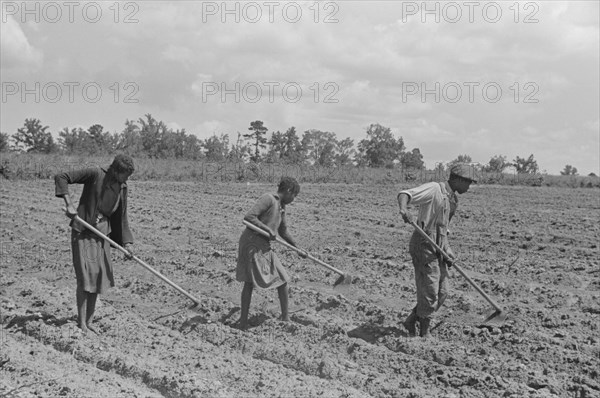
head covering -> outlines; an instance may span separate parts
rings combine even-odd
[[[477,182],[476,170],[475,167],[465,163],[457,163],[450,167],[450,177],[457,176],[462,178],[467,179],[475,183]]]

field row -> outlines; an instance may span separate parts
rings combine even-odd
[[[409,339],[398,323],[414,304],[415,291],[412,266],[407,250],[410,231],[398,218],[395,196],[401,187],[349,185],[303,185],[301,194],[289,210],[290,228],[300,244],[319,257],[357,277],[351,286],[332,288],[337,275],[282,248],[275,247],[292,276],[290,291],[291,323],[280,323],[277,292],[256,290],[252,300],[250,330],[244,333],[232,327],[239,315],[240,283],[234,280],[238,238],[243,228],[241,219],[261,193],[275,189],[269,185],[132,182],[129,213],[138,255],[203,301],[200,307],[190,311],[188,300],[135,264],[114,253],[117,286],[101,299],[97,323],[103,333],[100,338],[80,336],[74,324],[74,282],[69,244],[68,221],[60,211],[62,201],[53,197],[53,182],[2,182],[0,220],[3,259],[1,272],[3,343],[8,361],[0,369],[6,384],[3,391],[20,386],[23,394],[45,388],[65,397],[86,395],[90,388],[85,374],[95,368],[94,381],[110,379],[103,396],[350,396],[447,397],[600,396],[598,330],[600,299],[597,247],[592,247],[598,239],[597,200],[584,189],[573,200],[569,190],[479,187],[461,197],[459,212],[452,224],[452,241],[468,273],[510,314],[507,323],[493,327],[480,324],[490,307],[459,275],[452,275],[450,297],[434,323],[434,340]],[[26,353],[30,346],[40,365],[35,373]],[[60,368],[82,375],[78,378],[59,373]]]

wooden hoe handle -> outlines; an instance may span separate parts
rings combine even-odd
[[[306,252],[306,251],[293,246],[278,236],[274,239],[279,243],[290,249],[295,251],[301,254],[306,254],[307,258],[319,264],[340,275],[344,275],[346,274],[342,271],[322,261]],[[249,228],[256,232],[261,234],[269,239],[270,236],[268,232],[253,224],[245,220],[242,222]]]
[[[425,233],[413,220],[411,224],[420,235],[424,238],[448,261],[452,262],[452,266],[466,279],[468,283],[472,285],[497,311],[502,312],[502,310],[482,289],[465,273],[463,269],[456,264],[433,240],[430,236]]]
[[[193,296],[182,288],[173,282],[165,276],[153,268],[135,255],[132,255],[131,257],[137,262],[149,271],[162,280],[168,284],[176,290],[190,299],[196,303],[196,305],[200,304],[200,300]],[[104,234],[82,219],[78,215],[74,215],[74,219],[81,224],[101,238],[109,242],[110,244],[123,253],[128,256],[131,254],[125,249]]]

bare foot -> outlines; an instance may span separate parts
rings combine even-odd
[[[81,330],[82,334],[87,335],[89,334],[89,330],[87,326],[88,325],[82,324],[78,324],[79,329]]]
[[[238,320],[231,324],[231,327],[244,331],[248,330],[248,325],[247,321],[245,322],[240,321],[242,320]]]
[[[100,333],[98,329],[94,327],[93,327],[88,324],[87,327],[87,329],[97,335],[100,335]]]
[[[243,322],[238,323],[238,328],[243,331],[247,331],[248,330],[248,326],[247,322]]]

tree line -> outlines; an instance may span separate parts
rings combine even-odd
[[[262,120],[251,121],[245,133],[238,133],[233,139],[227,134],[214,134],[209,138],[201,139],[183,129],[172,129],[148,114],[136,121],[126,120],[124,129],[120,132],[110,133],[97,123],[86,129],[65,127],[59,132],[57,141],[39,119],[28,118],[12,137],[5,133],[1,134],[0,149],[36,153],[63,153],[67,155],[97,155],[123,153],[142,158],[203,160],[215,162],[228,160],[237,161],[296,163],[310,163],[325,167],[342,166],[351,164],[372,167],[391,167],[398,162],[409,168],[422,169],[424,165],[423,157],[418,148],[407,151],[402,137],[396,138],[388,127],[375,123],[368,127],[365,138],[356,145],[352,138],[341,139],[333,132],[310,129],[300,135],[293,125],[285,131],[275,131],[268,135],[269,130]]]
[[[399,166],[406,170],[424,170],[423,155],[418,147],[408,151],[402,137],[396,138],[389,128],[377,123],[371,124],[366,130],[366,137],[356,144],[352,138],[341,139],[333,132],[310,129],[300,135],[293,125],[284,132],[277,130],[268,135],[269,130],[260,119],[250,122],[245,133],[238,132],[233,141],[228,134],[214,134],[209,138],[201,139],[183,129],[170,129],[164,122],[156,120],[151,114],[137,120],[126,120],[124,129],[120,132],[109,133],[102,125],[95,124],[86,129],[65,127],[59,132],[57,141],[39,119],[28,118],[15,134],[0,133],[0,149],[33,153],[62,153],[68,155],[110,155],[118,152],[141,158],[199,160],[213,162],[228,161],[251,162],[275,162],[289,164],[307,163],[324,167],[344,166],[348,165],[378,168],[382,167],[391,168]],[[482,172],[500,173],[513,166],[518,173],[538,173],[539,167],[532,153],[528,158],[518,156],[511,162],[503,155],[493,156],[486,165],[476,165]],[[448,164],[459,162],[473,163],[470,155],[460,155]],[[567,164],[561,174],[568,175],[577,175],[577,169]]]

